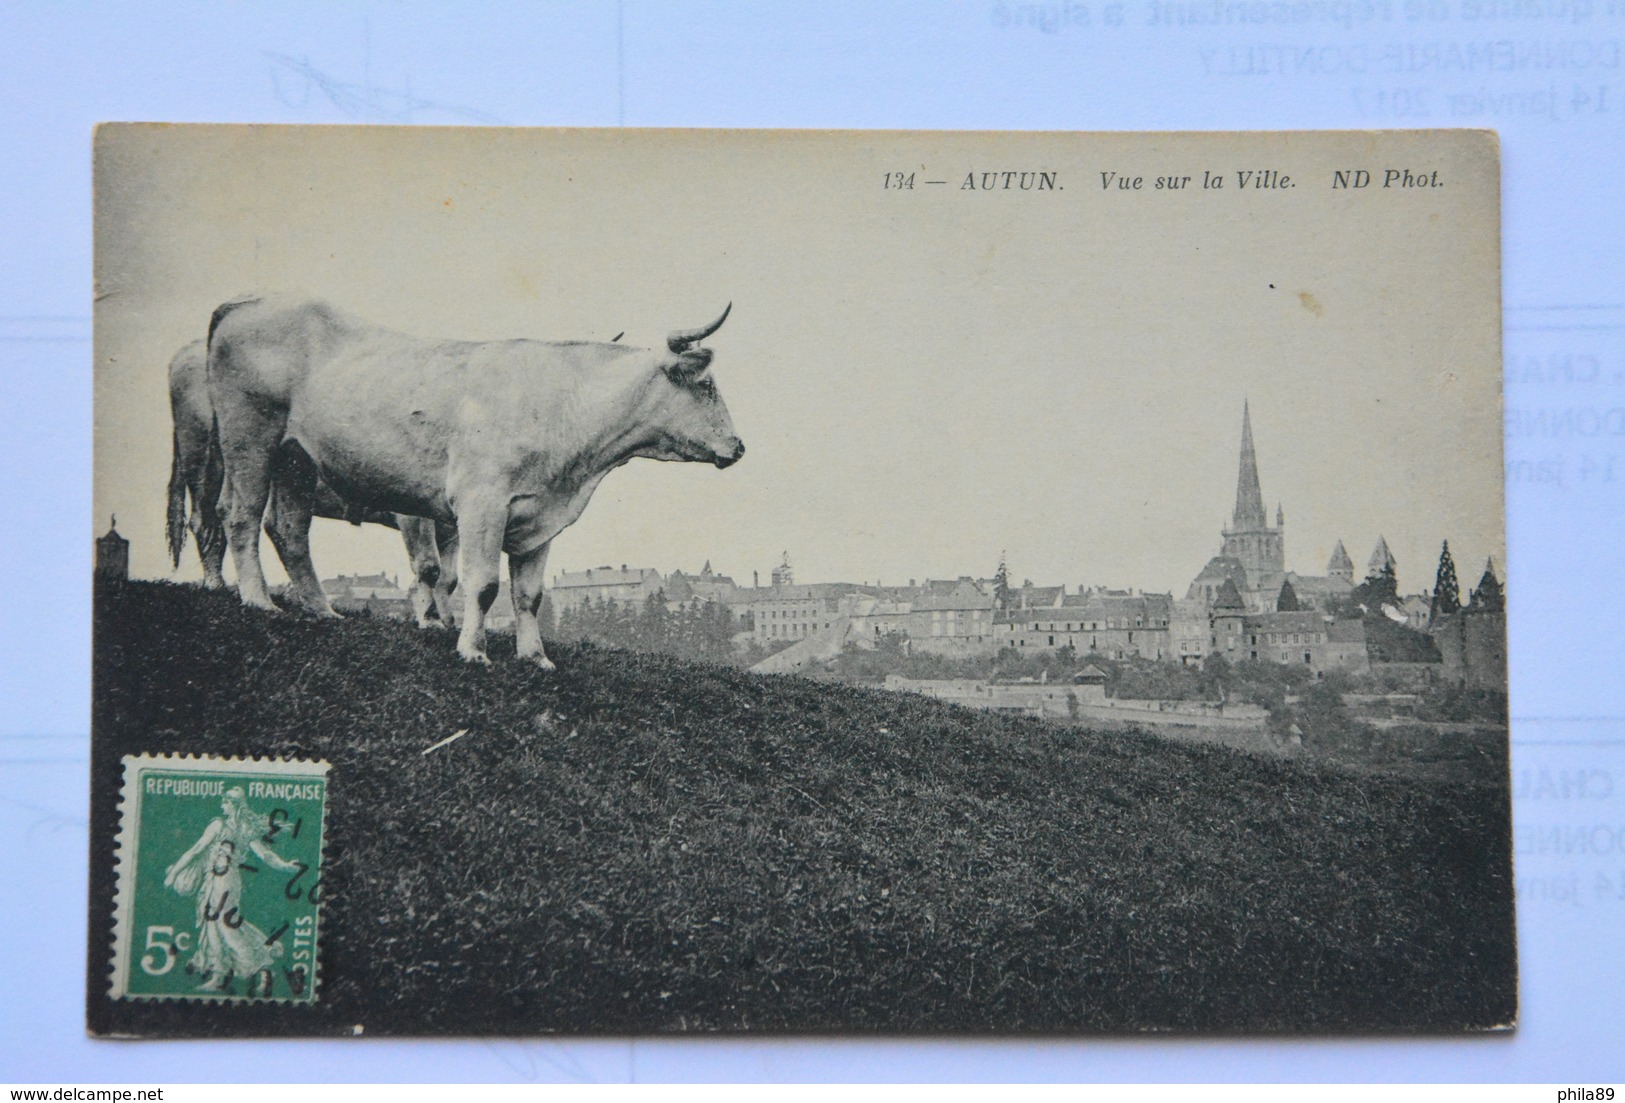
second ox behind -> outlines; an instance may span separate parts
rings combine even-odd
[[[550,540],[579,517],[605,475],[635,457],[732,465],[745,451],[709,371],[712,351],[697,344],[720,328],[729,310],[705,328],[672,332],[663,351],[609,343],[520,340],[479,342],[419,339],[365,321],[321,301],[264,298],[232,300],[215,310],[208,337],[208,385],[224,462],[228,537],[244,604],[272,608],[259,558],[259,528],[273,489],[280,507],[271,516],[294,600],[316,615],[333,615],[311,562],[308,535],[318,477],[356,506],[436,519],[457,526],[463,609],[457,650],[467,661],[486,662],[484,617],[496,598],[501,552],[508,552],[519,655],[550,669],[536,621]]]
[[[222,570],[227,544],[219,499],[223,477],[215,437],[215,420],[207,389],[205,340],[199,338],[180,349],[169,364],[169,381],[173,428],[171,477],[168,485],[167,540],[172,563],[179,568],[187,530],[191,531],[204,571],[204,588],[223,589],[226,585]],[[452,626],[452,594],[455,588],[455,532],[428,519],[373,510],[356,510],[319,480],[313,496],[313,516],[344,520],[357,525],[368,522],[395,528],[402,534],[412,569],[411,599],[418,627]],[[278,508],[273,496],[264,528],[276,539],[281,531],[272,516]]]

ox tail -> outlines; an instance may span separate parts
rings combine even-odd
[[[182,462],[179,435],[177,431],[172,433],[172,464],[168,486],[167,537],[168,548],[173,566],[178,568],[187,532],[187,489]]]
[[[197,536],[200,554],[207,564],[213,556],[216,560],[224,553],[226,542],[224,520],[227,508],[224,465],[217,419],[211,419],[201,494],[193,504],[199,523]]]

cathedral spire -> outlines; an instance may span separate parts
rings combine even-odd
[[[1267,517],[1262,497],[1250,420],[1249,406],[1244,399],[1244,413],[1236,500],[1231,531],[1241,532],[1260,531],[1267,529]]]

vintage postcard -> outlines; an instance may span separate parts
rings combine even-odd
[[[1136,134],[449,129],[108,124],[95,139],[95,641],[87,1017],[94,1035],[129,1037],[711,1032],[843,1033],[1454,1032],[1510,1029],[1518,1017],[1508,767],[1497,139],[1487,131]]]

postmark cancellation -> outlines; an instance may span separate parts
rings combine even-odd
[[[317,997],[322,894],[322,854],[329,764],[319,761],[142,754],[123,757],[110,995],[116,999],[246,1000],[312,1005]]]

